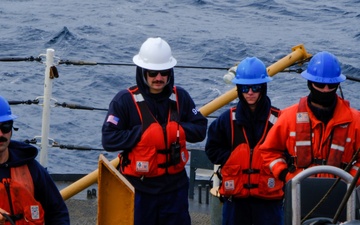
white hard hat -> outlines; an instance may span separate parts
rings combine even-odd
[[[176,60],[172,55],[171,49],[168,43],[162,39],[158,37],[159,38],[148,38],[142,45],[138,54],[133,57],[133,62],[138,66],[146,69],[155,70],[164,70],[172,68],[177,64]]]

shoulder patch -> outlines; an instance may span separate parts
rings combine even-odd
[[[119,121],[119,118],[113,115],[109,115],[107,119],[107,122],[111,123],[115,125],[117,125]]]

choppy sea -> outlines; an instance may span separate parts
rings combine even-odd
[[[71,145],[84,146],[94,149],[101,149],[101,127],[106,114],[106,110],[111,99],[120,90],[135,84],[135,68],[132,64],[132,58],[138,51],[142,43],[149,37],[162,37],[169,43],[180,67],[175,68],[175,85],[183,86],[191,95],[199,108],[235,86],[223,82],[223,76],[229,68],[248,56],[256,56],[269,66],[291,52],[291,48],[303,43],[308,53],[314,54],[320,51],[328,51],[336,55],[342,64],[343,74],[360,80],[360,0],[328,1],[298,0],[271,0],[253,1],[217,0],[132,0],[128,1],[116,0],[90,0],[84,1],[64,0],[54,1],[32,0],[2,0],[0,4],[0,94],[10,101],[32,101],[44,95],[44,61],[32,61],[27,59],[45,54],[47,49],[54,49],[56,61],[65,60],[96,62],[97,65],[87,66],[67,65],[63,64],[55,65],[60,76],[52,81],[52,102],[77,104],[97,109],[93,110],[77,110],[60,107],[51,107],[49,138],[61,145]],[[52,173],[88,173],[97,168],[98,157],[101,152],[111,161],[117,154],[98,150],[71,150],[54,147],[49,149],[47,169]],[[298,101],[300,97],[308,94],[305,80],[297,73],[284,72],[275,75],[269,85],[268,93],[274,106],[284,108]],[[12,106],[13,113],[19,116],[15,123],[19,130],[13,134],[13,139],[22,141],[41,136],[42,108],[39,104],[19,104]],[[342,93],[354,108],[360,109],[359,91],[360,81],[348,80],[342,84]],[[235,99],[225,107],[210,115],[214,116],[218,115],[226,108],[237,104]],[[17,62],[5,62],[1,59],[18,58]],[[202,148],[205,142],[189,145]]]

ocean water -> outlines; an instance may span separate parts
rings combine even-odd
[[[60,77],[53,80],[52,102],[76,104],[104,110],[76,110],[60,107],[51,107],[50,139],[62,145],[71,145],[84,146],[94,149],[101,149],[101,128],[109,102],[118,91],[135,84],[135,67],[132,63],[132,58],[138,51],[142,43],[149,37],[162,37],[169,43],[180,67],[175,68],[175,85],[183,86],[191,95],[199,108],[234,87],[233,85],[225,84],[222,78],[227,69],[248,56],[257,56],[268,66],[290,53],[291,48],[303,43],[308,53],[314,54],[320,51],[328,51],[336,55],[342,64],[343,74],[360,80],[360,28],[360,0],[331,1],[285,0],[244,1],[226,0],[160,0],[156,1],[144,0],[123,1],[119,0],[87,1],[62,0],[56,1],[24,0],[2,0],[0,6],[0,94],[10,101],[21,101],[34,100],[43,95],[45,66],[44,62],[25,60],[31,57],[37,58],[48,49],[55,49],[56,63],[62,60],[97,62],[97,65],[83,66],[56,64]],[[48,168],[51,173],[88,173],[97,168],[98,155],[102,152],[110,161],[118,153],[109,153],[99,150],[80,151],[55,148],[49,148]],[[306,82],[299,74],[285,72],[277,74],[269,85],[268,93],[274,105],[280,108],[284,108],[298,101],[300,97],[308,94]],[[42,107],[36,104],[11,105],[13,112],[19,116],[14,125],[20,129],[13,134],[13,139],[22,141],[41,136]],[[358,91],[360,87],[359,81],[347,80],[342,85],[342,95],[351,102],[352,107],[360,109],[360,103]],[[225,109],[236,104],[236,99],[215,112],[211,116],[219,115]],[[20,58],[20,62],[3,62],[7,58]],[[204,147],[205,142],[189,145],[189,147]]]

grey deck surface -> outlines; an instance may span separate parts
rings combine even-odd
[[[90,200],[70,199],[66,201],[70,214],[70,217],[71,225],[94,225],[96,224],[97,214],[97,201],[96,199]],[[197,211],[190,211],[191,221],[192,219],[192,225],[210,225],[211,223],[210,214],[205,212]]]
[[[87,196],[87,191],[94,189],[97,191],[97,185],[94,184],[87,189],[81,192],[69,199],[65,201],[66,204],[69,210],[70,216],[71,225],[95,225],[97,218],[97,197],[89,198]],[[194,199],[189,199],[189,209],[192,222],[192,225],[211,225],[211,219],[210,215],[211,209],[211,204],[212,198],[210,198],[208,205],[206,202],[206,194],[204,189],[202,192],[202,203],[199,203],[199,192],[195,191]],[[65,182],[56,182],[60,190],[70,184]],[[217,198],[213,200],[218,200]]]

